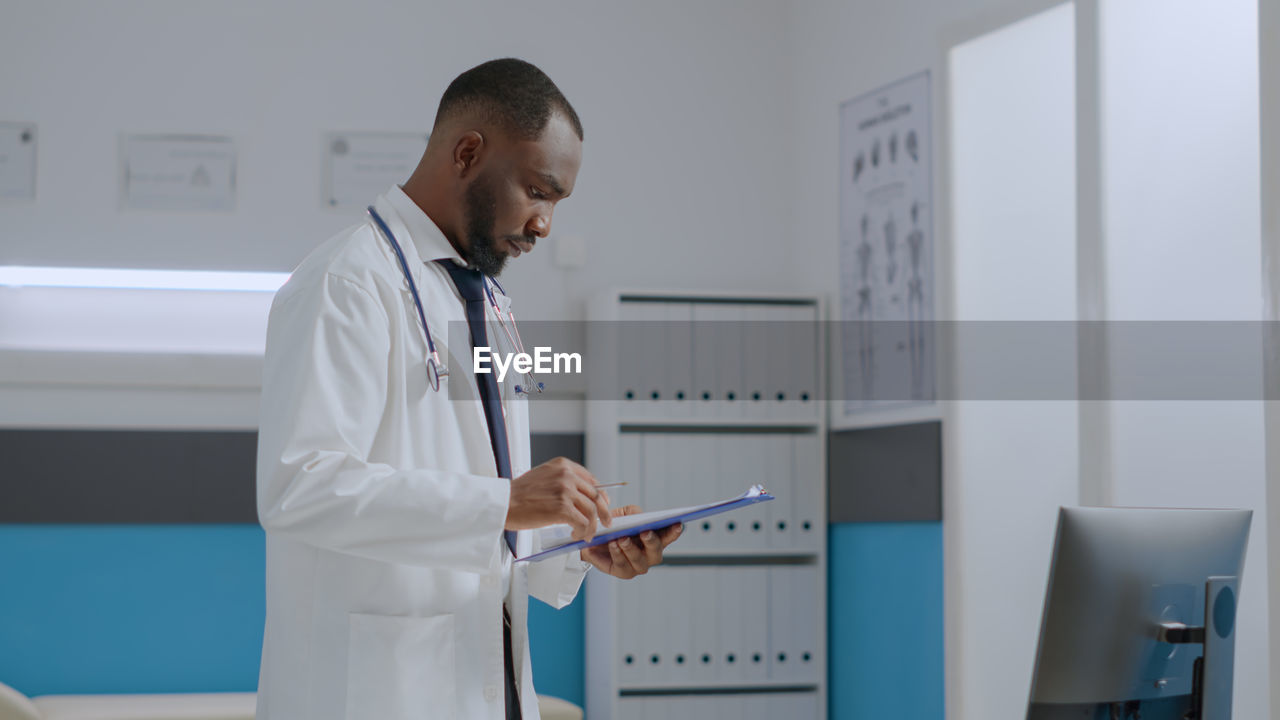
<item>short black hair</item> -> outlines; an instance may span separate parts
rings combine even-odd
[[[534,140],[541,136],[554,110],[563,113],[572,125],[579,139],[583,139],[583,129],[577,113],[551,79],[537,67],[525,61],[513,58],[505,58],[486,62],[466,71],[453,80],[442,96],[435,119],[436,127],[456,113],[469,111],[478,112],[519,139]]]

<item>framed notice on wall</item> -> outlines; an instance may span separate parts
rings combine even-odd
[[[840,318],[838,374],[841,385],[844,417],[886,408],[933,404],[936,396],[934,331],[932,153],[930,79],[927,70],[848,101],[840,107]]]
[[[417,166],[427,145],[428,135],[419,132],[390,133],[386,132],[337,132],[327,134],[325,139],[323,205],[339,209],[365,208],[393,185],[405,182]]]
[[[0,122],[0,203],[31,201],[36,197],[36,149],[37,145],[36,126],[31,123],[22,123]]]
[[[120,185],[119,200],[121,208],[130,210],[231,212],[235,209],[236,193],[236,147],[231,137],[167,134],[163,135],[128,135],[120,137]]]

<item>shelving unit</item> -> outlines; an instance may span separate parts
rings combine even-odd
[[[591,304],[590,361],[618,371],[598,374],[587,403],[587,460],[596,475],[629,483],[610,491],[614,506],[633,503],[648,509],[693,505],[737,495],[751,485],[762,484],[779,499],[692,523],[666,554],[667,561],[641,578],[623,582],[594,572],[587,580],[587,716],[593,720],[648,720],[690,718],[819,720],[826,717],[826,592],[825,413],[820,400],[823,362],[820,301],[812,296],[611,291]]]

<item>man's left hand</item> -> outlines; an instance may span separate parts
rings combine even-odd
[[[646,573],[650,568],[662,562],[664,549],[682,534],[683,525],[679,523],[654,531],[646,531],[636,536],[620,538],[601,545],[580,550],[581,559],[603,572],[622,579],[630,579]],[[611,510],[611,516],[616,517],[640,513],[639,506],[629,505]]]

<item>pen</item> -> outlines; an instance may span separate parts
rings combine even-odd
[[[601,484],[594,486],[597,488],[604,488],[624,486],[628,484],[625,480],[622,482],[618,482],[605,484]]]

